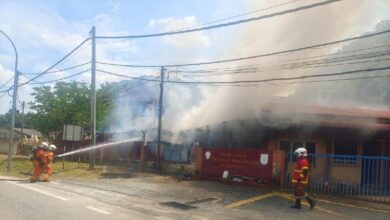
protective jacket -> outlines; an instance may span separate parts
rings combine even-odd
[[[46,160],[45,157],[45,151],[41,148],[39,148],[33,151],[33,156],[31,160],[32,160],[33,168],[32,174],[31,181],[37,181],[42,173],[44,164]]]
[[[45,172],[50,176],[52,173],[51,163],[53,162],[54,158],[54,152],[52,151],[47,151],[46,154]]]
[[[295,164],[293,177],[292,180],[293,183],[297,183],[299,182],[304,185],[307,185],[309,176],[308,175],[309,165],[309,161],[304,157],[299,157],[296,162]]]

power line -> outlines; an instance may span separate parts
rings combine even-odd
[[[171,80],[169,81],[165,81],[165,83],[184,84],[188,85],[192,84],[201,85],[212,85],[216,86],[225,85],[232,85],[249,84],[269,82],[280,81],[285,81],[303,79],[311,78],[324,77],[344,75],[358,74],[366,72],[370,72],[381,71],[390,69],[390,65],[386,67],[372,68],[347,71],[341,72],[331,73],[317,74],[307,75],[292,77],[281,77],[265,79],[249,80],[226,81],[175,81]],[[158,80],[127,76],[122,74],[118,74],[106,71],[103,72],[107,72],[106,73],[123,77],[130,78],[147,81],[158,82],[160,81]],[[101,69],[96,71],[102,71]]]
[[[286,83],[279,83],[275,85],[278,85],[295,84],[314,83],[317,82],[323,82],[340,81],[357,80],[365,79],[382,78],[390,77],[390,74],[386,74],[386,75],[366,76],[362,77],[354,77],[338,79],[319,80],[305,81],[290,82]]]
[[[306,62],[288,63],[277,65],[264,66],[262,65],[255,65],[241,66],[235,69],[233,68],[210,69],[198,70],[175,70],[171,72],[186,73],[192,73],[190,74],[183,74],[183,76],[195,76],[202,77],[226,75],[255,73],[257,72],[274,70],[285,69],[293,69],[312,68],[327,67],[332,66],[347,65],[368,63],[373,62],[377,62],[388,61],[390,58],[382,59],[361,61],[345,63],[345,61],[357,60],[368,59],[390,55],[390,50],[388,51],[383,51],[379,52],[340,57],[328,59],[324,59],[314,60]],[[260,69],[255,66],[259,66],[266,67]]]
[[[284,81],[300,79],[312,78],[323,77],[333,76],[344,75],[357,74],[365,72],[370,72],[386,70],[390,69],[390,65],[386,67],[364,69],[348,71],[333,73],[318,74],[308,75],[293,77],[280,77],[267,79],[249,80],[226,81],[200,81],[196,82],[186,81],[170,81],[166,83],[172,82],[171,83],[198,84],[218,84],[216,85],[224,84],[228,84],[232,85],[236,84],[253,83],[269,82],[278,81]]]
[[[14,76],[13,76],[8,80],[4,83],[4,84],[0,86],[0,90],[1,89],[7,85],[13,78],[14,80]]]
[[[138,87],[142,87],[144,88],[152,86],[153,85],[157,85],[155,84],[144,85],[151,82],[145,81],[144,81],[140,83],[139,84],[129,88],[129,89],[125,91],[128,91]],[[130,95],[132,94],[124,94],[120,96],[115,96],[110,99],[117,99],[125,97]]]
[[[229,20],[235,18],[244,16],[256,13],[262,11],[268,10],[273,8],[277,8],[278,7],[283,6],[300,1],[302,0],[294,0],[287,2],[278,4],[264,8],[253,11],[232,16],[204,23],[197,25],[195,25],[180,29],[179,31],[184,30],[186,30],[198,27],[202,27],[206,25],[217,23],[223,21]],[[103,44],[121,42],[129,40],[127,39],[123,39],[119,40],[116,40],[104,42],[100,42]]]
[[[89,48],[88,47],[92,45],[91,41],[89,41],[81,47],[74,53],[69,56],[65,62],[61,63],[61,65],[69,64],[72,60],[73,59],[75,59],[81,55],[80,53],[85,50]]]
[[[198,28],[187,30],[177,31],[167,32],[152,34],[139,35],[119,36],[96,36],[96,38],[101,39],[121,39],[125,38],[129,39],[142,38],[156,37],[181,34],[195,32],[219,28],[229,26],[245,23],[264,19],[268,18],[297,12],[317,7],[322,6],[336,2],[340,1],[342,0],[328,0],[326,1],[312,4],[296,8],[283,11],[261,16],[231,22],[227,23],[210,26]]]
[[[12,87],[14,86],[10,86],[8,89],[0,91],[0,93],[4,92],[7,93],[14,88]]]
[[[135,83],[134,84],[127,87],[116,89],[118,90],[113,90],[107,92],[111,93],[121,93],[126,92],[131,90],[142,86],[149,82],[147,81],[144,81]],[[104,95],[99,98],[107,99],[105,98],[115,99],[123,97],[129,95],[127,94],[117,97],[112,96],[112,94],[108,94],[106,95],[104,97]],[[155,78],[159,77],[159,74],[155,74],[154,77]]]
[[[90,64],[92,63],[90,62],[87,62],[77,65],[61,69],[52,71],[45,72],[47,73],[45,74],[54,73],[66,71],[80,67]],[[42,74],[40,73],[27,73],[23,72],[20,74],[25,75],[33,75]]]
[[[7,92],[0,92],[1,93],[2,93],[0,96],[0,98],[7,94]]]
[[[296,58],[283,60],[279,62],[273,62],[267,64],[288,64],[289,61],[296,61],[305,60],[322,57],[328,57],[335,56],[343,54],[352,53],[362,51],[375,49],[387,47],[390,47],[390,44],[386,45],[384,45],[372,47],[362,48],[363,49],[350,50],[342,52],[338,52],[330,54],[311,56],[310,57]],[[261,64],[248,64],[246,65],[241,65],[232,67],[214,68],[210,68],[206,70],[209,71],[228,70],[235,70],[235,69],[239,70],[239,68],[247,68],[251,67],[264,66]],[[199,70],[186,70],[182,72],[198,72],[205,71],[201,69]],[[177,72],[176,71],[173,71],[173,72]],[[180,72],[181,71],[177,71],[178,72]]]
[[[236,15],[230,16],[231,17],[222,18],[217,20],[211,21],[197,25],[191,26],[181,29],[179,30],[185,30],[203,26],[212,24],[217,23],[223,21],[229,20],[235,18],[244,16],[256,13],[262,11],[268,10],[273,8],[277,8],[278,7],[283,6],[297,2],[302,0],[292,0],[294,1],[290,1],[274,5],[264,8],[259,9],[252,11]]]
[[[91,38],[87,38],[81,43],[77,46],[71,51],[58,61],[54,64],[48,68],[44,71],[38,74],[38,75],[23,83],[18,85],[18,87],[20,87],[24,85],[28,84],[34,80],[40,77],[45,74],[46,74],[52,69],[66,59],[78,49],[87,42]]]
[[[327,82],[336,81],[334,82],[340,81],[359,80],[366,79],[385,78],[390,77],[390,73],[386,75],[367,76],[365,77],[355,77],[336,79],[326,79],[322,80],[302,81],[297,81],[281,83],[274,83],[272,84],[268,82],[261,82],[264,83],[268,83],[273,86],[282,86],[294,84],[301,84],[316,83]],[[212,84],[210,85],[200,85],[203,86],[222,87],[256,87],[262,85],[260,84],[241,84],[227,85],[229,84],[222,85]]]
[[[108,74],[117,76],[121,77],[128,78],[136,80],[149,81],[153,81],[160,82],[160,80],[154,80],[149,78],[135,77],[121,74],[115,73],[109,71],[98,69],[96,69],[96,71]]]
[[[128,67],[137,68],[145,68],[162,67],[160,66],[169,67],[180,67],[191,66],[206,65],[224,63],[238,61],[246,60],[265,57],[300,51],[314,48],[327,46],[342,43],[359,39],[367,38],[384,34],[390,33],[390,30],[384,30],[386,31],[377,32],[373,33],[344,39],[335,41],[308,46],[292,49],[274,52],[244,57],[213,61],[193,63],[181,64],[176,64],[144,65],[122,64],[109,63],[103,62],[97,62],[98,64],[114,66]]]
[[[91,70],[92,69],[89,69],[82,71],[68,76],[53,80],[38,82],[30,82],[29,84],[35,85],[40,84],[45,84],[59,81],[70,78],[80,75],[87,72]]]

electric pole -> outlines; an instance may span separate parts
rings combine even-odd
[[[161,134],[162,124],[162,120],[163,108],[162,110],[163,105],[163,101],[164,83],[164,67],[161,67],[160,74],[161,78],[160,87],[159,108],[158,122],[158,126],[157,143],[157,164],[157,170],[160,170],[161,166],[160,161],[161,141]]]
[[[91,122],[90,126],[91,134],[91,140],[92,146],[96,146],[96,43],[95,32],[96,34],[95,26],[93,26],[90,32],[92,41],[91,72]],[[96,151],[94,147],[90,153],[90,160],[89,169],[94,169],[95,163],[95,157]]]
[[[13,97],[12,108],[11,122],[10,131],[9,147],[8,152],[8,159],[7,172],[11,172],[12,168],[12,159],[14,140],[14,135],[15,117],[16,107],[17,95],[18,83],[19,73],[17,69],[18,63],[18,54],[15,46],[13,42],[9,36],[2,31],[0,29],[0,33],[2,34],[9,40],[13,47],[15,53],[15,57],[14,76]]]
[[[25,101],[23,101],[22,104],[22,108],[21,123],[21,138],[23,141],[24,129],[24,115]]]

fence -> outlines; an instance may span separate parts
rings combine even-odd
[[[161,144],[160,154],[160,158],[166,162],[175,163],[187,163],[191,162],[194,147],[193,147],[189,145],[171,145],[164,143]],[[152,161],[156,160],[157,150],[157,143],[155,142],[148,142],[147,147],[147,160],[152,160]]]
[[[390,202],[390,157],[355,156],[344,155],[317,154],[308,156],[310,163],[309,186],[310,191],[327,194],[344,196],[379,202]],[[293,155],[288,155],[286,158],[286,168],[287,172],[286,179],[287,186],[291,186],[291,178],[295,159]]]

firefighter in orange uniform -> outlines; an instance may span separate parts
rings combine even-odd
[[[291,208],[300,209],[301,207],[301,199],[304,198],[308,201],[310,205],[310,209],[313,209],[315,206],[315,201],[305,193],[305,188],[307,187],[308,183],[309,175],[308,177],[309,166],[309,162],[307,159],[307,150],[304,148],[298,148],[295,152],[297,158],[294,169],[294,173],[292,181],[294,185],[295,206],[294,204]]]
[[[52,173],[51,163],[53,162],[54,158],[54,151],[56,150],[56,146],[52,144],[46,148],[45,161],[43,169],[42,180],[42,181],[47,182],[51,181],[49,179]]]
[[[33,148],[33,155],[31,159],[33,166],[33,170],[32,175],[30,180],[31,182],[35,182],[39,180],[40,176],[41,175],[43,170],[43,166],[45,162],[45,151],[44,149],[49,145],[45,142],[42,142],[41,144]]]

